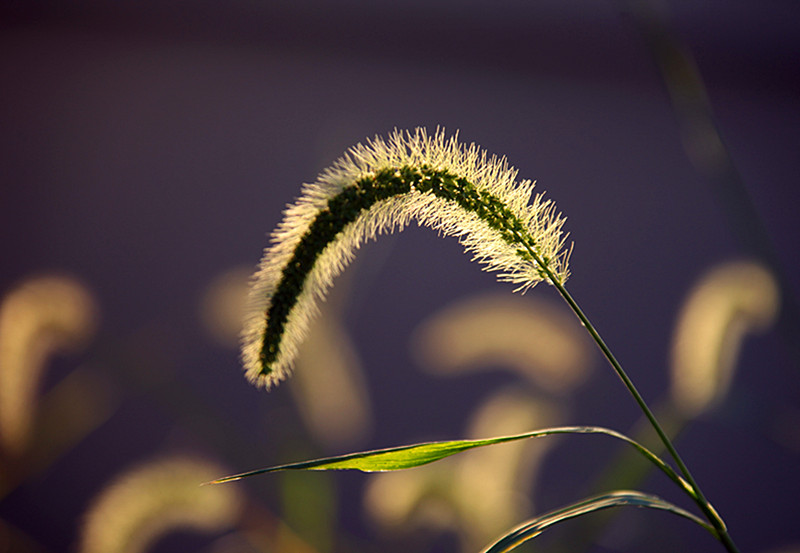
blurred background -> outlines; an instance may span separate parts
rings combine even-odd
[[[338,280],[290,381],[267,393],[246,383],[238,360],[237,337],[242,291],[287,203],[351,145],[397,128],[440,127],[507,159],[563,211],[574,247],[569,288],[676,439],[678,448],[744,552],[800,550],[797,510],[800,452],[797,177],[800,172],[800,9],[795,2],[478,1],[108,2],[84,0],[72,2],[6,2],[0,11],[0,454],[0,552],[106,551],[301,552],[475,551],[526,518],[617,487],[645,490],[692,509],[675,487],[606,437],[576,436],[499,446],[400,474],[300,473],[266,475],[222,486],[195,485],[220,476],[283,462],[426,440],[483,437],[570,423],[609,426],[657,447],[634,404],[553,291],[542,285],[521,297],[470,262],[458,242],[415,227],[370,243]],[[542,551],[722,551],[707,532],[669,514],[631,509],[563,524],[542,537]]]

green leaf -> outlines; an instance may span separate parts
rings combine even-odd
[[[540,535],[549,527],[561,522],[597,511],[613,507],[624,506],[633,506],[664,510],[686,518],[701,526],[710,532],[716,537],[717,533],[710,525],[695,515],[656,496],[635,491],[617,491],[589,498],[530,520],[517,527],[486,548],[482,553],[505,553],[511,551],[523,543]]]
[[[209,483],[214,484],[228,482],[260,474],[285,470],[338,470],[353,469],[368,472],[374,472],[407,469],[427,464],[469,449],[519,440],[558,434],[604,434],[621,440],[632,446],[660,469],[684,490],[691,490],[688,485],[671,467],[645,447],[628,437],[615,431],[603,427],[579,426],[575,427],[553,427],[521,434],[484,439],[431,442],[355,453],[264,468],[221,478]]]

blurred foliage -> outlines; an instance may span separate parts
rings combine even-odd
[[[242,500],[237,489],[233,487],[211,486],[202,487],[197,484],[212,478],[222,470],[222,466],[195,458],[169,458],[150,462],[121,473],[104,488],[87,511],[79,549],[80,553],[104,553],[112,551],[120,553],[144,553],[167,532],[183,529],[207,532],[219,532],[232,526],[239,518]]]
[[[244,553],[268,551],[331,552],[362,542],[341,532],[339,515],[344,497],[330,474],[285,473],[276,490],[199,485],[231,471],[202,459],[208,455],[182,453],[122,470],[102,487],[86,511],[80,551],[149,551],[169,533],[190,530],[208,534],[206,550]],[[5,495],[28,484],[107,420],[120,407],[120,390],[103,378],[94,363],[82,363],[37,394],[52,353],[85,347],[95,330],[98,308],[89,291],[72,278],[35,276],[7,293],[0,310],[0,414],[3,428],[2,489]],[[562,423],[571,419],[565,398],[586,380],[592,361],[591,351],[576,321],[540,299],[489,295],[468,297],[433,314],[419,325],[411,340],[411,350],[432,378],[452,378],[478,370],[509,370],[522,385],[512,390],[488,390],[464,430],[469,437],[509,434]],[[537,440],[478,450],[419,469],[369,476],[363,496],[365,516],[385,539],[431,532],[453,533],[464,552],[481,548],[512,526],[538,512],[532,501],[546,458],[559,441]],[[738,261],[715,267],[702,277],[688,295],[676,325],[672,362],[674,383],[660,410],[669,413],[675,432],[700,413],[724,401],[745,333],[767,327],[776,318],[778,287],[763,266]],[[290,434],[280,448],[284,457],[297,458],[362,439],[370,423],[369,395],[364,383],[358,354],[343,325],[338,301],[332,301],[325,309],[302,352],[292,394],[299,418],[306,423],[307,437]],[[200,317],[211,338],[229,349],[235,347],[235,325],[246,288],[245,272],[234,270],[215,280],[201,300]],[[36,539],[9,520],[1,520],[0,537],[15,552],[46,551]],[[201,408],[184,389],[178,396],[165,375],[144,386],[162,392],[165,402],[178,401],[189,417]],[[648,470],[624,454],[604,478],[631,485]],[[205,444],[212,454],[240,460],[248,456]]]
[[[707,273],[694,287],[685,301],[675,328],[672,350],[671,367],[672,384],[671,400],[687,419],[693,418],[723,399],[733,378],[733,372],[746,333],[766,330],[776,319],[780,303],[780,293],[776,280],[769,270],[758,263],[741,261],[722,264]]]

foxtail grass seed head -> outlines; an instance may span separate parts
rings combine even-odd
[[[232,487],[199,485],[224,471],[217,463],[194,457],[175,456],[147,462],[117,475],[93,500],[85,515],[78,551],[82,553],[143,553],[150,550],[163,537],[171,532],[188,530],[209,533],[221,532],[233,526],[239,517],[243,504],[240,492]]]
[[[39,385],[50,358],[54,353],[78,350],[89,342],[96,330],[99,310],[95,297],[83,283],[69,276],[53,274],[29,277],[0,299],[0,443],[7,453],[18,456],[29,446],[34,431]]]
[[[523,298],[494,292],[486,295],[474,295],[461,299],[434,313],[414,330],[410,346],[411,351],[421,368],[439,376],[451,376],[477,370],[504,368],[514,372],[550,393],[568,393],[587,378],[591,365],[592,343],[573,315],[542,298]]]
[[[542,281],[564,283],[569,276],[564,219],[555,210],[555,205],[538,194],[532,197],[533,181],[516,181],[517,173],[504,158],[493,157],[475,145],[463,145],[439,129],[431,136],[422,128],[411,132],[395,131],[387,139],[377,138],[352,148],[312,183],[304,185],[299,199],[287,208],[283,221],[277,227],[252,282],[242,339],[242,356],[247,378],[256,385],[269,388],[286,378],[309,323],[335,277],[340,274],[362,244],[380,234],[400,230],[413,221],[458,239],[487,270],[497,271],[499,280],[514,283],[522,292]]]
[[[692,418],[713,407],[724,398],[733,380],[736,363],[746,334],[766,330],[777,317],[780,306],[780,288],[774,275],[765,267],[754,261],[731,261],[715,267],[696,284],[682,307],[675,331],[671,354],[671,394],[673,402],[685,417]]]

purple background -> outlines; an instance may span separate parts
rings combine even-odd
[[[0,516],[36,539],[43,552],[73,548],[81,512],[106,479],[130,464],[161,451],[185,447],[211,454],[239,470],[283,461],[275,446],[303,430],[285,387],[268,394],[250,387],[241,375],[236,352],[214,346],[198,326],[197,303],[207,283],[230,266],[256,264],[286,202],[350,145],[396,128],[442,127],[509,159],[523,177],[535,179],[565,215],[574,246],[570,289],[649,399],[665,394],[669,343],[679,304],[698,277],[718,262],[761,254],[747,212],[732,217],[727,206],[736,178],[709,179],[692,164],[682,144],[679,121],[642,28],[623,2],[388,2],[307,0],[281,3],[235,2],[14,2],[0,10],[0,291],[33,273],[60,270],[82,278],[96,294],[102,310],[101,332],[82,355],[56,359],[47,377],[54,382],[80,363],[98,364],[117,393],[118,407],[111,419],[37,478],[0,502]],[[793,302],[799,285],[797,176],[800,172],[800,10],[795,2],[709,2],[667,1],[674,36],[697,60],[722,137],[784,276],[784,297]],[[378,447],[424,439],[462,437],[464,419],[488,386],[508,381],[499,376],[437,381],[415,369],[407,355],[408,336],[417,323],[440,306],[481,290],[511,289],[469,264],[456,241],[414,228],[367,246],[346,321],[366,369],[375,412],[373,437],[358,447]],[[796,504],[800,488],[800,373],[797,329],[788,306],[774,331],[747,339],[731,393],[720,409],[693,423],[678,446],[745,552],[800,543]],[[590,380],[570,398],[572,423],[605,425],[627,431],[639,415],[612,373],[599,360]],[[581,496],[592,470],[589,453],[610,461],[613,448],[567,442],[548,471],[538,504],[550,509]],[[359,547],[340,544],[338,550],[393,550],[363,525],[359,497],[363,475],[336,475],[346,505],[339,522]],[[647,517],[654,527],[686,533],[690,551],[719,547],[684,521],[657,514]],[[630,549],[668,550],[669,544],[643,538]],[[275,485],[265,480],[252,484],[269,502]],[[659,479],[649,488],[681,502]],[[542,286],[531,293],[555,296]]]

